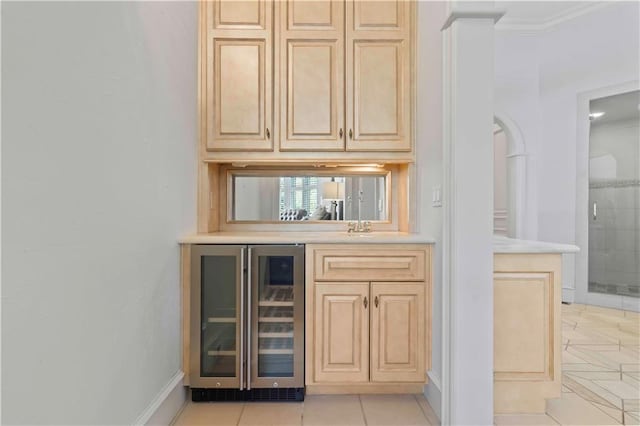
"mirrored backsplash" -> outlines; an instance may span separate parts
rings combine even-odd
[[[271,222],[294,221],[298,222],[343,221],[367,220],[372,221],[388,221],[387,179],[385,174],[355,175],[286,175],[245,175],[237,174],[232,177],[229,198],[231,209],[231,221]]]

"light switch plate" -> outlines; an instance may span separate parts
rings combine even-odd
[[[434,186],[432,189],[432,206],[435,207],[442,207],[441,191],[441,187],[439,186]]]

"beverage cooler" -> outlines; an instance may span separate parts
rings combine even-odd
[[[191,388],[193,401],[218,400],[304,400],[304,245],[196,245],[192,248],[191,267]]]

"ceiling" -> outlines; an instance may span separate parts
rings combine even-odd
[[[633,119],[640,120],[640,91],[634,91],[597,99],[590,101],[590,113],[599,112],[605,112],[604,116],[592,120],[592,124],[595,125],[621,120],[628,120]]]
[[[545,29],[564,21],[606,5],[607,1],[498,1],[495,2],[496,9],[507,11],[500,21],[496,24],[496,29],[525,29],[538,30]]]

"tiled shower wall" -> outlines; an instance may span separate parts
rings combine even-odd
[[[589,192],[590,203],[589,236],[589,291],[593,292],[633,296],[639,297],[640,293],[640,180],[605,180],[591,182]],[[597,213],[595,221],[593,215],[593,202],[597,203]]]

